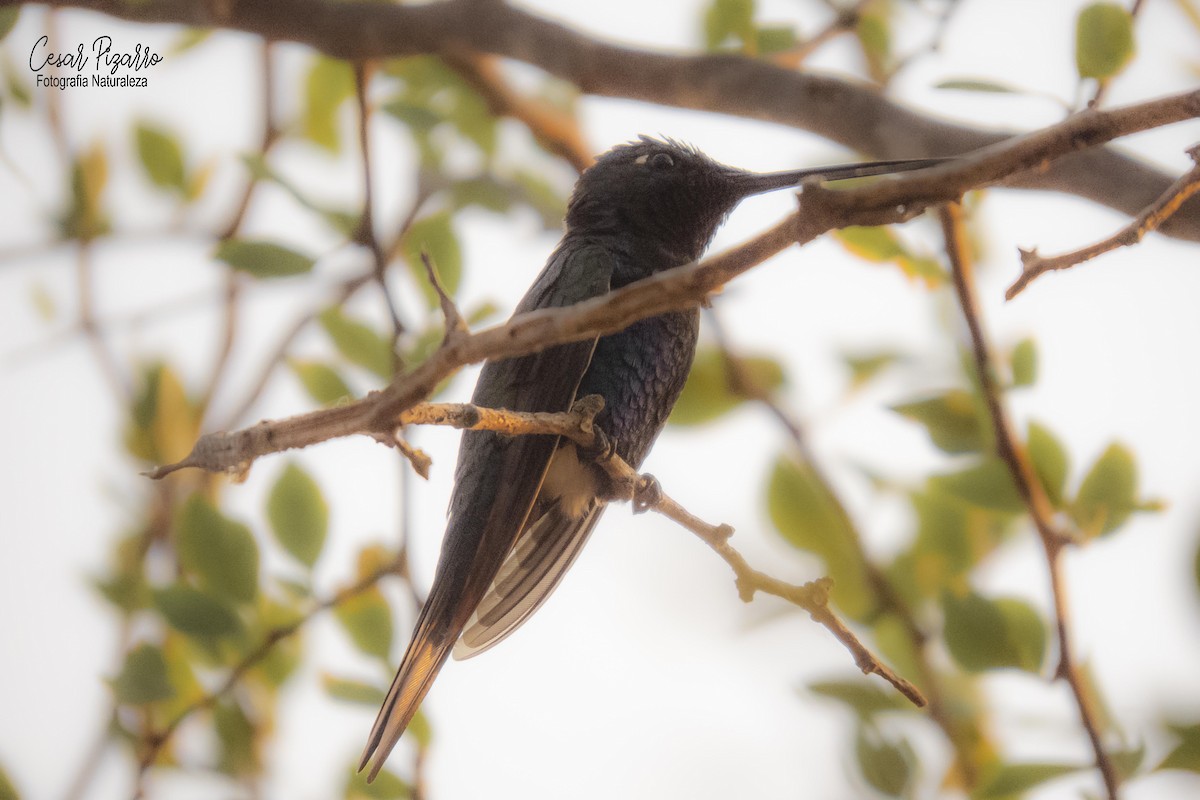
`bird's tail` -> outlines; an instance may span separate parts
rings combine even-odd
[[[398,671],[372,729],[358,767],[360,772],[374,756],[375,760],[367,778],[368,783],[373,781],[419,708],[441,667],[449,656],[462,626],[451,621],[449,625],[434,621],[447,618],[432,607],[435,602],[426,602]]]

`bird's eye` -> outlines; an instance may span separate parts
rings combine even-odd
[[[674,161],[668,153],[664,152],[657,152],[650,158],[649,163],[652,168],[659,169],[666,169],[674,166]]]

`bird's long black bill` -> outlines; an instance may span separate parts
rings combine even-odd
[[[824,181],[832,181],[896,173],[917,170],[939,165],[955,159],[952,158],[930,158],[926,159],[906,159],[835,165],[772,173],[743,173],[743,186],[746,196],[796,186],[807,180],[816,179]]]

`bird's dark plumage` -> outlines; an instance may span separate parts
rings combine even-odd
[[[545,601],[579,553],[602,513],[609,486],[604,472],[573,444],[548,435],[504,436],[483,430],[463,433],[447,530],[432,588],[398,672],[367,742],[359,769],[376,757],[368,779],[373,779],[416,712],[437,673],[451,652],[463,659],[488,649],[514,631]],[[934,162],[883,162],[762,175],[723,166],[687,145],[644,137],[606,152],[579,179],[568,206],[565,236],[515,312],[576,304],[660,271],[698,260],[728,213],[747,195],[798,184],[807,177],[835,179],[914,169]],[[598,393],[606,403],[597,421],[625,462],[639,466],[664,425],[690,370],[698,332],[698,309],[650,317],[612,335],[485,364],[472,399],[477,405],[527,412],[568,410],[576,398]]]

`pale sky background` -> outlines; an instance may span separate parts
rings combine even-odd
[[[553,600],[518,634],[481,658],[446,666],[425,706],[435,725],[429,784],[431,798],[844,798],[862,796],[850,779],[849,713],[802,691],[808,681],[854,676],[853,661],[826,631],[768,597],[742,605],[727,567],[691,535],[658,518],[615,506]],[[988,238],[980,285],[987,328],[997,345],[1036,335],[1042,357],[1039,385],[1011,398],[1015,417],[1041,419],[1063,438],[1073,458],[1072,480],[1115,438],[1135,449],[1143,493],[1169,502],[1166,513],[1136,517],[1121,534],[1069,555],[1067,567],[1079,654],[1091,663],[1131,741],[1146,739],[1151,763],[1171,747],[1148,729],[1166,711],[1182,722],[1200,718],[1200,615],[1190,569],[1200,527],[1200,416],[1196,409],[1200,249],[1153,236],[1142,245],[1038,282],[1014,303],[1003,303],[1003,290],[1016,274],[1018,245],[1056,254],[1108,235],[1126,220],[1072,197],[991,191],[982,212]],[[120,447],[121,418],[82,338],[59,339],[76,309],[74,273],[68,249],[37,250],[64,182],[45,130],[6,112],[0,122],[0,253],[26,252],[0,261],[0,436],[6,456],[0,490],[0,760],[27,798],[58,797],[95,736],[109,694],[102,678],[116,673],[115,616],[86,586],[146,486]],[[896,550],[910,525],[899,504],[871,504],[853,464],[865,464],[898,479],[915,479],[943,462],[921,432],[884,408],[948,384],[952,346],[933,320],[951,310],[891,269],[857,261],[824,240],[780,256],[731,285],[717,305],[738,347],[779,351],[790,376],[786,402],[801,415],[876,553]],[[148,231],[173,218],[173,206],[143,186],[126,134],[130,116],[152,118],[182,132],[192,161],[249,148],[256,137],[255,39],[233,35],[155,68],[147,90],[80,90],[63,97],[66,129],[75,146],[101,138],[114,154],[111,195],[123,227]],[[1000,80],[1074,102],[1077,90],[1071,47],[1077,2],[964,0],[940,51],[921,57],[895,88],[913,106],[969,123],[1027,130],[1062,118],[1062,107],[1043,98],[938,91],[938,81],[964,77]],[[821,567],[771,535],[760,484],[785,438],[761,413],[744,409],[716,427],[665,433],[646,465],[676,499],[705,519],[735,526],[735,543],[755,566],[794,582],[818,577]],[[193,380],[205,374],[216,335],[220,272],[196,239],[133,239],[99,246],[97,301],[102,320],[208,293],[211,299],[114,338],[121,359],[165,355]],[[318,675],[373,676],[331,619],[312,625],[305,668],[288,686],[264,796],[305,800],[339,795],[345,766],[360,750],[375,711],[325,700]],[[765,171],[847,159],[847,152],[802,130],[589,97],[581,105],[589,141],[597,151],[641,133],[675,135],[728,163]],[[332,528],[316,581],[326,591],[344,581],[358,546],[398,530],[397,459],[376,443],[354,440],[330,443],[297,455],[331,500]],[[475,213],[461,230],[467,267],[462,306],[490,297],[511,309],[556,242],[525,213],[502,217]],[[1003,701],[996,731],[1012,756],[1031,760],[1086,759],[1088,752],[1064,686],[1006,673],[987,680]],[[697,46],[701,2],[558,2],[523,3],[597,35],[657,48]],[[1141,53],[1108,96],[1113,105],[1192,88],[1196,37],[1172,2],[1151,0],[1137,24]],[[233,384],[252,375],[294,313],[322,301],[321,290],[364,263],[361,254],[341,251],[318,266],[326,280],[250,289]],[[435,460],[433,480],[414,487],[416,576],[427,587],[440,540],[458,434],[429,428],[413,437]],[[846,405],[838,352],[886,347],[944,354],[943,371],[881,383]],[[983,590],[1022,596],[1050,608],[1041,550],[1030,534],[998,555],[980,576]],[[301,185],[352,202],[357,168],[289,143],[290,175]],[[1121,146],[1176,174],[1188,167],[1184,149],[1200,138],[1195,121],[1124,140]],[[69,43],[105,34],[166,51],[176,32],[132,27],[90,14],[63,15],[62,36]],[[792,200],[784,193],[745,202],[719,236],[716,248],[739,242],[788,213]],[[274,457],[256,465],[247,484],[225,490],[232,508],[261,532],[263,495],[286,462]],[[404,206],[411,148],[380,148],[381,218]],[[316,252],[329,245],[304,214],[252,216],[250,231],[284,237]],[[150,784],[156,797],[241,797],[221,780],[163,773]],[[255,418],[284,416],[308,407],[297,383],[281,375],[253,412]],[[1129,800],[1178,797],[1200,792],[1197,778],[1164,774],[1130,784]],[[41,30],[41,11],[29,10],[0,48],[19,70]],[[811,3],[761,2],[758,18],[816,30]],[[240,176],[226,168],[211,199],[184,220],[193,229],[217,220]],[[89,798],[128,795],[125,761],[110,755]],[[30,293],[40,284],[57,301],[62,316],[49,326],[37,318]],[[840,43],[820,51],[815,66],[843,69],[851,49]],[[1075,797],[1090,777],[1051,784],[1035,798]],[[923,41],[929,19],[911,12],[901,50]],[[474,371],[455,380],[448,399],[467,399]],[[280,56],[292,71],[303,63],[303,49],[288,46]],[[909,228],[936,248],[935,230],[927,220]],[[300,352],[318,352],[323,337],[315,331],[300,340]],[[938,761],[947,755],[922,738],[921,755]],[[360,314],[380,313],[366,294],[352,307]],[[402,746],[391,763],[403,773],[408,763]],[[396,659],[410,622],[399,620]]]

